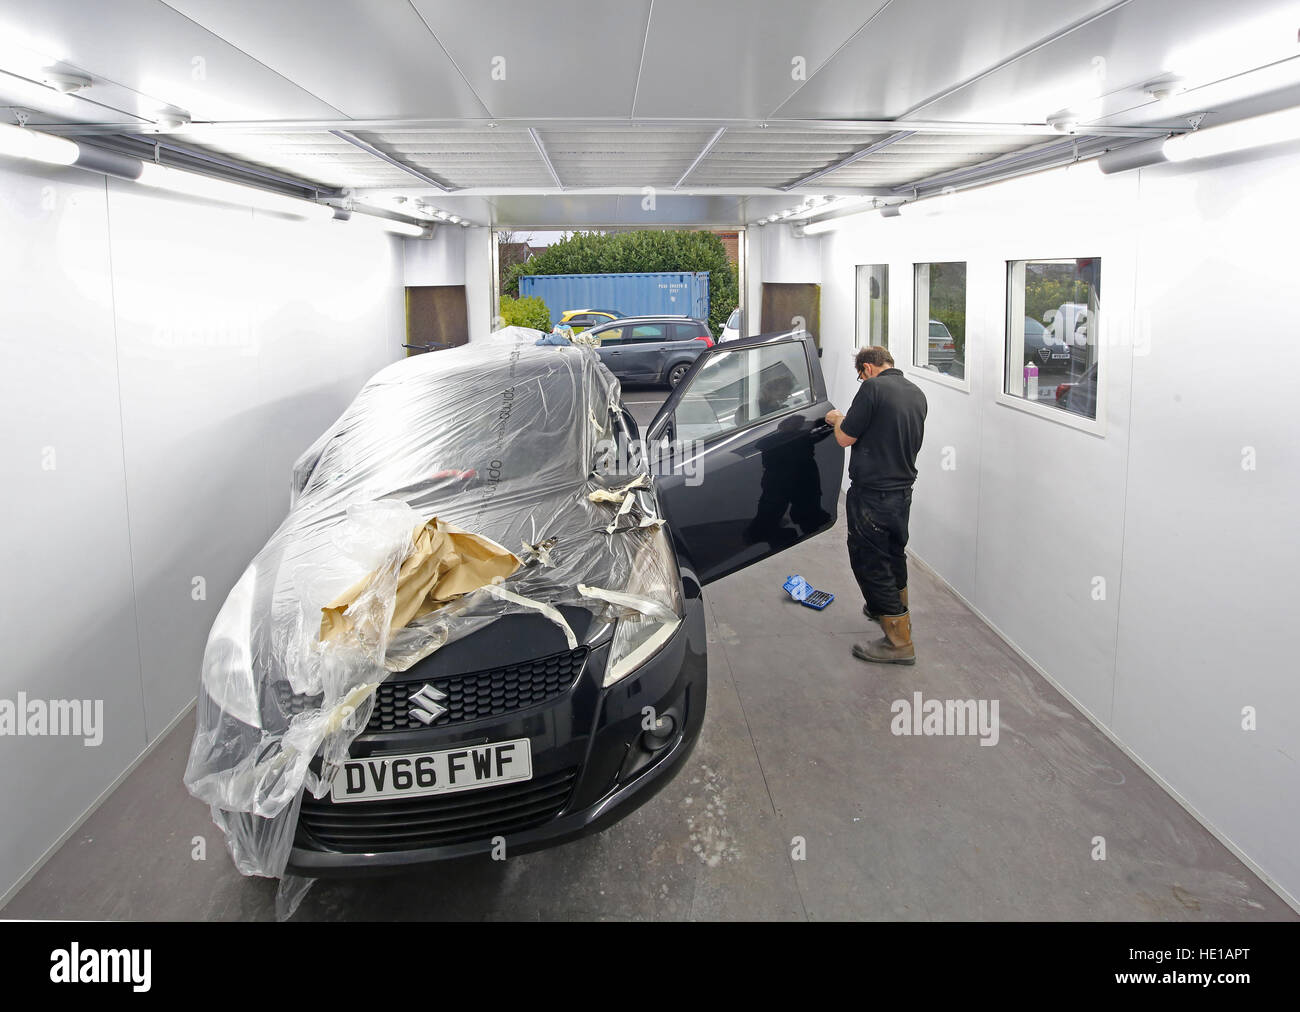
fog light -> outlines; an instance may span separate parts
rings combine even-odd
[[[649,751],[656,751],[670,744],[676,732],[676,722],[670,714],[663,714],[657,720],[653,728],[645,731],[643,735],[643,745]]]

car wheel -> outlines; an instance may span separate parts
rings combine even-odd
[[[688,364],[683,363],[673,366],[668,374],[668,383],[670,387],[676,387],[686,375],[690,367]]]

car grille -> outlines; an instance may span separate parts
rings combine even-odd
[[[374,707],[365,733],[376,733],[437,728],[507,714],[554,700],[566,693],[582,672],[589,650],[585,645],[575,649],[513,665],[459,675],[383,682],[376,691]],[[427,683],[448,696],[438,702],[447,710],[427,725],[411,714],[407,701],[409,696],[419,691]],[[292,693],[288,684],[283,682],[277,685],[282,712],[292,715],[319,704],[320,697]]]
[[[434,796],[339,804],[305,795],[300,812],[300,824],[320,843],[333,850],[348,853],[366,853],[421,849],[487,840],[498,835],[516,833],[543,825],[561,812],[568,801],[577,777],[577,766],[525,782]]]

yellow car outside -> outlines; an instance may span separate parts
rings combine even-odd
[[[578,309],[564,312],[557,325],[570,325],[575,333],[579,333],[589,327],[605,323],[620,318],[624,315],[610,311],[587,309]]]

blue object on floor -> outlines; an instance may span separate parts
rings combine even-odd
[[[783,586],[793,599],[804,605],[821,611],[834,600],[834,594],[813,589],[799,574],[788,577]]]

